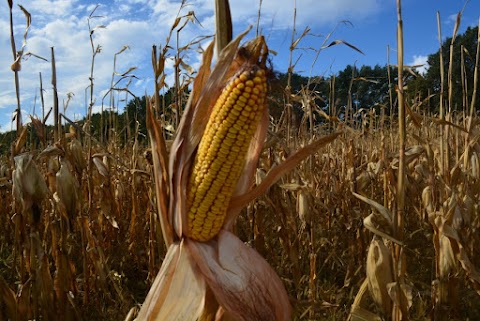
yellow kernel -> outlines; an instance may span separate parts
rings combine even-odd
[[[263,83],[263,79],[262,78],[258,76],[258,73],[257,76],[253,78],[253,82],[257,84],[261,84]]]
[[[234,105],[236,100],[232,97],[230,96],[227,101],[226,104],[228,106],[232,106]]]
[[[240,111],[244,108],[241,108],[244,106],[242,106],[238,103],[234,105],[233,108],[239,111]],[[244,103],[243,105],[245,105]]]
[[[247,81],[248,79],[248,74],[249,73],[246,72],[242,73],[239,77],[239,79],[243,82],[249,82]]]
[[[251,113],[246,109],[242,111],[241,115],[245,117],[247,117],[251,115]]]

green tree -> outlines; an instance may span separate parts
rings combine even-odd
[[[453,61],[449,62],[452,39],[451,37],[447,38],[442,44],[443,58],[443,62],[445,74],[445,80],[444,97],[447,107],[448,99],[448,77],[449,63],[452,63],[452,110],[462,110],[464,106],[463,93],[467,93],[468,102],[471,101],[473,93],[473,82],[476,50],[478,41],[478,27],[473,28],[468,27],[465,33],[457,36],[453,44]],[[429,93],[436,94],[433,101],[436,110],[439,108],[439,96],[441,89],[440,66],[440,50],[435,53],[428,56],[428,60],[429,68],[423,79],[420,77],[413,81],[409,85],[409,92],[416,91],[426,98]],[[467,85],[467,89],[462,85],[461,52],[463,47],[464,53],[464,73]],[[480,93],[477,91],[477,102],[480,97]]]
[[[143,97],[133,99],[128,102],[125,108],[124,119],[125,117],[125,125],[129,127],[129,132],[133,135],[135,132],[137,124],[138,122],[139,139],[144,139],[140,137],[145,138],[147,134],[146,121],[146,104],[147,100],[146,96],[141,96]]]
[[[373,68],[369,66],[363,66],[359,68],[348,64],[345,69],[339,72],[335,80],[336,96],[337,98],[335,103],[338,110],[346,109],[350,104],[354,112],[361,108],[368,109],[376,106],[383,105],[387,106],[389,103],[389,95],[388,66],[375,65]],[[392,71],[392,81],[395,81],[396,71]]]

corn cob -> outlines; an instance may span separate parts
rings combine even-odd
[[[190,238],[200,241],[207,241],[217,235],[222,226],[230,200],[242,171],[250,143],[265,107],[267,84],[265,71],[257,66],[253,66],[233,77],[225,87],[213,108],[203,136],[200,142],[193,166],[187,191],[188,225],[187,233]]]

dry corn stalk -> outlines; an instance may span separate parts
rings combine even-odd
[[[248,247],[231,232],[231,228],[241,209],[257,196],[261,194],[283,174],[322,146],[334,139],[336,135],[323,139],[301,149],[270,173],[256,189],[249,191],[254,179],[258,160],[268,128],[268,112],[264,105],[266,94],[266,58],[268,50],[262,36],[258,37],[243,47],[238,48],[244,33],[223,49],[213,70],[209,70],[213,54],[213,45],[209,46],[204,55],[203,63],[195,80],[190,98],[168,158],[160,126],[153,116],[151,109],[147,108],[158,204],[164,240],[169,248],[167,256],[139,313],[137,320],[170,320],[173,312],[176,320],[197,320],[200,316],[213,315],[208,309],[219,305],[218,321],[223,313],[237,320],[290,320],[291,310],[288,297],[281,280],[263,258],[254,250]],[[213,296],[206,294],[211,290]]]

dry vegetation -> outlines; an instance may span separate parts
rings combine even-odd
[[[257,184],[272,169],[301,147],[334,131],[340,131],[341,135],[289,173],[243,211],[236,225],[236,234],[259,252],[282,278],[292,303],[296,320],[375,320],[382,316],[387,319],[436,320],[478,320],[480,316],[480,232],[479,207],[480,197],[480,135],[474,100],[467,111],[453,111],[448,104],[448,79],[445,79],[445,105],[438,114],[429,113],[427,101],[405,101],[405,132],[398,122],[398,102],[365,112],[360,123],[348,106],[346,116],[341,120],[333,107],[326,114],[314,105],[314,91],[308,89],[286,96],[284,112],[279,119],[271,118],[268,136],[257,171]],[[91,137],[88,127],[56,127],[53,134],[41,122],[31,124],[35,131],[48,144],[36,143],[27,136],[27,126],[20,126],[12,155],[2,155],[0,161],[0,320],[123,320],[135,305],[142,303],[166,253],[158,218],[154,180],[149,150],[137,142],[135,132],[125,146],[121,146],[113,133],[103,144]],[[159,107],[157,111],[165,127],[177,127],[180,107],[164,115]],[[303,119],[296,125],[292,123],[292,107],[296,102],[303,107]],[[159,62],[171,54],[166,50],[159,54]],[[178,82],[179,93],[189,83]],[[183,24],[183,17],[171,31]]]

